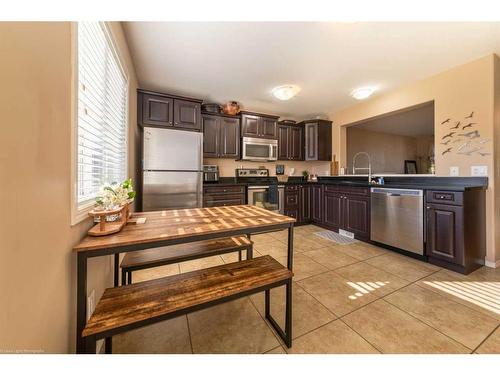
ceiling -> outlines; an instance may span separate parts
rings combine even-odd
[[[310,23],[284,22],[232,23],[136,22],[125,22],[124,27],[141,88],[200,98],[208,102],[224,103],[229,100],[238,100],[246,110],[260,111],[298,120],[318,116],[323,117],[358,102],[348,94],[357,87],[371,85],[378,87],[376,95],[410,82],[424,78],[491,53],[500,54],[500,23]],[[284,102],[274,98],[270,92],[272,88],[283,84],[298,84],[302,89],[296,98]]]
[[[372,131],[412,137],[426,135],[434,135],[434,103],[433,102],[406,110],[402,110],[395,113],[384,115],[385,116],[361,122],[353,126],[353,127]]]

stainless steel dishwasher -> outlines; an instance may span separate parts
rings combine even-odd
[[[423,190],[376,188],[371,188],[371,240],[374,241],[418,254],[423,255],[424,245],[424,233]]]

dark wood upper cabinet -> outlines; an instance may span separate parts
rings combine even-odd
[[[325,120],[307,120],[299,124],[305,127],[304,128],[305,156],[305,160],[332,161],[332,122]]]
[[[220,117],[220,142],[219,157],[228,158],[233,158],[235,159],[239,157],[240,141],[240,120],[237,118]]]
[[[234,118],[223,116],[204,114],[202,115],[203,131],[204,157],[219,158],[231,158],[235,159],[239,157],[240,139],[240,125],[239,118]]]
[[[241,133],[243,137],[265,138],[272,139],[277,139],[277,122],[278,116],[263,115],[261,114],[249,112],[241,112]]]
[[[139,100],[143,101],[139,103],[138,107],[142,109],[142,115],[140,119],[143,125],[172,126],[173,126],[173,106],[174,100],[171,98],[155,95],[144,94]]]
[[[184,100],[174,99],[174,127],[176,127],[194,130],[201,130],[201,105],[195,102]]]
[[[286,124],[282,123],[278,123],[277,127],[278,149],[278,160],[304,160],[303,132],[303,128],[302,126]]]
[[[201,131],[201,100],[181,97],[173,95],[164,94],[151,92],[142,90],[138,90],[138,121],[140,125],[146,126],[169,127],[197,131]]]
[[[217,158],[219,155],[220,128],[219,118],[217,116],[209,115],[202,115],[203,139],[203,151],[204,157],[211,158]]]

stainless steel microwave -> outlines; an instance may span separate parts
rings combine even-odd
[[[242,146],[242,160],[267,161],[273,161],[277,160],[277,153],[278,141],[273,139],[252,138],[248,137],[243,137]]]

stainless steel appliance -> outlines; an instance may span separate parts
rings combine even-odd
[[[254,205],[273,211],[280,213],[284,213],[284,185],[279,185],[277,177],[269,176],[269,169],[236,169],[236,178],[238,182],[243,182],[247,184],[248,202],[249,205]],[[273,199],[273,189],[277,188],[277,199]]]
[[[274,139],[267,139],[257,138],[243,137],[242,142],[242,160],[267,161],[273,161],[277,160],[277,153],[278,141]]]
[[[204,165],[203,168],[203,181],[206,182],[217,182],[219,179],[219,173],[218,166],[216,165]]]
[[[202,154],[203,134],[195,132],[148,127],[144,129],[143,148],[143,172],[142,211],[150,211],[166,209],[202,207]]]
[[[371,188],[371,240],[385,244],[417,254],[423,255],[424,249],[424,224],[423,201],[423,190],[378,188]]]

